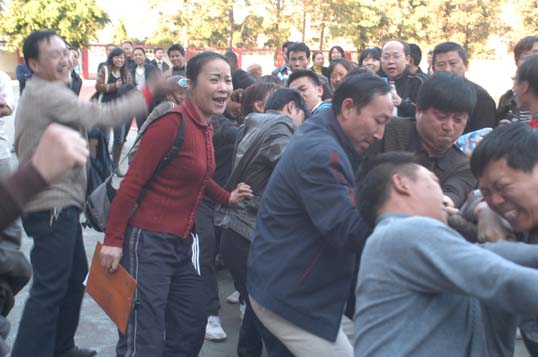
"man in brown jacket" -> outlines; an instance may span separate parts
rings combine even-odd
[[[31,260],[33,271],[33,283],[24,309],[12,354],[13,357],[41,356],[83,357],[96,355],[95,351],[77,348],[74,343],[74,335],[77,327],[84,288],[82,283],[89,270],[82,240],[82,231],[79,221],[80,212],[84,205],[86,196],[87,168],[80,166],[69,171],[62,180],[50,186],[26,205],[23,225],[27,235],[34,239]],[[16,150],[21,163],[30,160],[46,128],[52,123],[59,123],[70,127],[85,135],[86,129],[97,125],[112,126],[122,124],[141,112],[145,113],[152,96],[150,88],[143,88],[141,92],[134,91],[116,101],[102,105],[80,100],[67,86],[69,80],[68,49],[64,41],[52,31],[34,31],[26,39],[23,47],[24,59],[33,73],[32,79],[27,82],[25,91],[20,99],[16,116]]]
[[[436,174],[440,181],[441,186],[445,195],[445,204],[454,207],[461,207],[468,193],[476,187],[477,182],[470,170],[469,160],[461,150],[454,145],[457,138],[462,135],[468,119],[476,103],[476,95],[472,86],[465,78],[456,76],[450,73],[438,73],[425,81],[418,93],[417,97],[415,118],[393,118],[386,129],[383,140],[373,143],[368,150],[368,156],[372,157],[379,153],[393,151],[406,151],[415,153],[418,157],[421,164]]]

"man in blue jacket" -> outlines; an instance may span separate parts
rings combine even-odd
[[[351,344],[341,329],[341,320],[352,281],[356,254],[360,251],[370,230],[360,217],[355,200],[355,172],[362,159],[362,153],[373,142],[383,137],[385,127],[392,115],[393,107],[389,85],[376,75],[368,74],[350,74],[334,94],[332,109],[323,110],[303,124],[288,144],[267,185],[256,222],[256,232],[252,241],[248,265],[247,288],[253,309],[259,319],[295,356],[353,356]]]

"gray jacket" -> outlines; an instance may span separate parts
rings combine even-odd
[[[225,186],[227,190],[232,191],[240,181],[250,185],[254,193],[254,197],[242,201],[234,207],[217,206],[215,213],[215,225],[230,229],[249,240],[255,230],[256,217],[264,190],[276,164],[280,158],[295,129],[292,119],[275,111],[269,111],[265,113],[252,113],[247,116],[238,138],[234,158],[232,172]]]
[[[480,246],[468,243],[457,233],[439,221],[424,217],[386,214],[379,219],[374,231],[367,241],[362,255],[356,292],[357,300],[355,319],[355,356],[512,356],[514,351],[514,340],[519,314],[538,314],[538,271],[538,246],[503,241],[495,243],[487,243]]]

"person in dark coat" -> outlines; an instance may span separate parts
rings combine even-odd
[[[336,90],[332,102],[332,110],[324,110],[310,118],[298,129],[286,147],[267,184],[257,217],[255,233],[252,240],[248,262],[247,287],[252,308],[265,327],[273,334],[296,356],[353,356],[353,348],[341,328],[342,316],[351,287],[355,262],[371,230],[358,213],[355,197],[355,172],[362,160],[362,153],[373,142],[382,138],[385,126],[391,120],[393,108],[390,85],[376,75],[369,73],[349,75]]]

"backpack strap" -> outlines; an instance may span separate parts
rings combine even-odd
[[[167,152],[159,162],[159,163],[148,180],[147,181],[142,188],[138,196],[134,207],[130,215],[131,219],[148,189],[151,182],[173,159],[177,155],[180,150],[183,143],[186,131],[186,124],[185,120],[183,116],[180,112],[173,112],[178,114],[181,119],[181,123],[177,134],[173,144]]]

